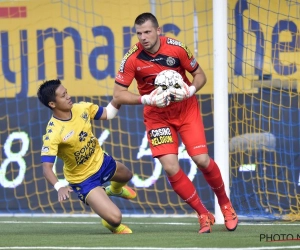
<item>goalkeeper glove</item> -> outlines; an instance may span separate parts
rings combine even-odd
[[[160,107],[160,108],[168,106],[170,103],[170,94],[169,90],[164,91],[162,88],[163,87],[159,87],[155,89],[148,95],[145,95],[141,96],[140,101],[142,104],[154,106]]]
[[[156,89],[158,90],[156,94],[152,100],[152,105],[154,105],[160,108],[162,108],[168,106],[170,103],[170,94],[169,89],[168,89],[164,91],[161,86]]]
[[[179,102],[188,98],[195,94],[196,90],[195,86],[189,86],[184,82],[182,81],[180,84],[180,88],[173,88],[175,87],[170,88],[170,92],[171,100],[177,102]]]

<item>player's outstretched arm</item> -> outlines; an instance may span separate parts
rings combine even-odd
[[[111,100],[111,102],[104,108],[102,116],[99,118],[102,120],[106,120],[113,119],[117,114],[121,106],[121,105],[118,104],[114,101],[116,100]]]
[[[42,163],[43,170],[43,174],[46,179],[50,184],[54,186],[58,193],[58,201],[60,202],[69,198],[69,192],[73,192],[73,190],[68,186],[65,187],[61,182],[59,182],[57,178],[52,169],[53,169],[53,163],[45,162]]]
[[[140,100],[140,95],[130,92],[127,87],[122,86],[118,84],[116,84],[114,85],[113,98],[114,102],[119,105],[124,105],[122,104],[129,105],[136,105],[141,104]]]
[[[167,91],[162,91],[162,89],[154,89],[150,94],[141,96],[128,91],[128,88],[115,84],[113,98],[116,103],[120,105],[125,104],[132,105],[136,105],[141,104],[162,107],[168,106],[170,102],[169,99],[169,92]]]

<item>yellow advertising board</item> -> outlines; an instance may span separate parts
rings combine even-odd
[[[2,98],[19,96],[36,96],[36,90],[42,81],[56,78],[60,78],[73,96],[111,95],[114,83],[114,79],[123,56],[127,50],[137,42],[133,27],[134,17],[143,12],[155,12],[160,24],[164,31],[164,35],[170,36],[184,42],[191,50],[206,73],[209,81],[201,93],[213,93],[213,69],[213,45],[213,22],[212,1],[199,0],[173,1],[160,1],[153,5],[147,0],[135,0],[125,1],[113,0],[109,1],[91,0],[63,1],[47,0],[32,0],[30,1],[0,1],[1,34],[0,66],[0,94]],[[265,1],[230,0],[228,12],[228,71],[230,79],[244,85],[237,80],[241,78],[249,81],[260,78],[264,75],[271,75],[276,78],[299,79],[300,58],[299,53],[299,32],[300,22],[296,15],[297,8],[291,8],[286,1],[274,1],[271,5],[269,1]]]

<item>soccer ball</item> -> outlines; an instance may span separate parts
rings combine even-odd
[[[154,84],[155,88],[160,87],[158,86],[162,87],[163,90],[166,90],[172,87],[177,89],[180,88],[181,88],[181,84],[183,81],[183,79],[181,75],[177,72],[169,69],[167,70],[162,71],[156,76]]]

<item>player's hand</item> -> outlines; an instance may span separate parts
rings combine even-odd
[[[60,202],[65,200],[69,198],[70,197],[69,193],[74,191],[72,189],[72,188],[68,186],[64,187],[61,187],[58,191],[58,201]]]
[[[183,101],[184,100],[190,97],[189,87],[186,83],[182,81],[180,84],[180,88],[176,88],[172,87],[170,88],[170,92],[171,100],[177,102]]]
[[[164,91],[163,91],[162,87],[159,87],[155,89],[148,95],[143,95],[141,98],[141,103],[147,105],[156,106],[161,108],[164,107],[168,106],[170,103],[170,94],[168,90]]]
[[[170,103],[170,93],[168,89],[167,90],[163,90],[162,87],[159,87],[155,90],[157,90],[156,94],[153,96],[151,105],[154,105],[160,108],[162,108],[168,106]]]
[[[195,94],[196,90],[195,86],[189,86],[183,81],[179,82],[180,88],[176,88],[172,87],[170,89],[170,97],[171,101],[179,102],[183,100],[187,99],[190,97]]]

